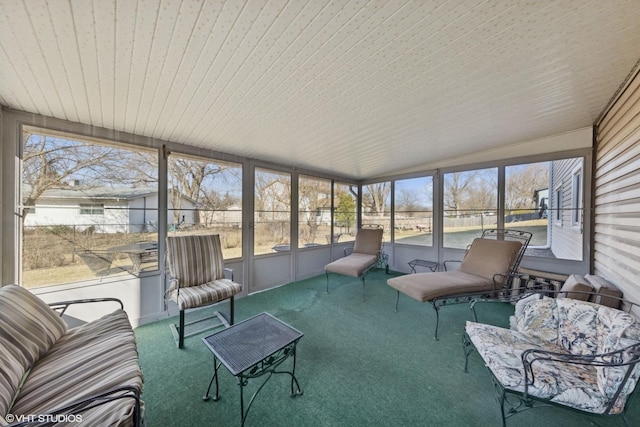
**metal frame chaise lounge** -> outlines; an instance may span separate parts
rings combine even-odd
[[[492,229],[484,231],[481,237],[474,240],[467,250],[462,261],[444,261],[445,270],[449,262],[460,262],[459,268],[455,271],[433,272],[409,274],[387,280],[388,285],[397,290],[396,311],[398,310],[399,297],[401,292],[421,302],[430,302],[436,313],[436,322],[434,339],[438,340],[439,309],[446,304],[468,302],[477,297],[498,298],[505,293],[511,291],[511,285],[532,235],[531,233],[523,231],[500,229]]]
[[[368,272],[382,262],[388,271],[388,264],[386,258],[382,252],[383,227],[374,228],[370,227],[364,227],[357,230],[355,241],[353,247],[345,248],[344,252],[345,256],[326,265],[325,270],[327,281],[327,293],[329,293],[329,273],[334,273],[354,277],[361,278],[362,282],[362,297],[365,302],[365,278]]]

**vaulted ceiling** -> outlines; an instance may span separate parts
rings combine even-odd
[[[231,0],[227,1],[167,0],[0,0],[0,104],[14,109],[220,151],[362,179],[377,176],[592,125],[640,56],[640,0],[490,0],[484,1],[330,0]]]

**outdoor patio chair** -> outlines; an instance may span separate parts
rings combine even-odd
[[[565,294],[557,291],[538,290],[518,296],[510,329],[470,321],[466,323],[463,344],[465,358],[464,371],[467,372],[469,356],[475,349],[490,373],[504,427],[508,418],[533,408],[554,406],[588,414],[609,417],[620,414],[625,425],[633,425],[626,417],[626,411],[633,396],[637,393],[640,362],[640,324],[631,311],[639,308],[635,303],[614,297],[610,297],[621,310],[584,300],[602,296],[596,292],[576,292]],[[546,295],[556,295],[552,299]]]
[[[357,230],[354,246],[349,248],[345,248],[344,257],[330,263],[325,266],[325,270],[327,279],[327,293],[329,293],[329,273],[334,273],[354,277],[361,278],[363,289],[363,301],[365,301],[365,278],[368,272],[380,263],[384,263],[388,270],[388,264],[386,258],[382,252],[382,246],[383,228],[379,227],[375,228],[368,227]]]
[[[224,268],[224,263],[219,234],[207,235],[170,236],[166,238],[167,248],[167,257],[171,278],[171,284],[166,294],[179,306],[179,325],[171,324],[178,348],[183,348],[184,338],[221,325],[228,327],[234,323],[234,296],[242,291],[242,285],[234,282],[232,270]],[[185,324],[185,310],[215,304],[229,299],[229,321],[218,311],[207,317],[197,319]],[[218,318],[220,322],[190,331],[186,334],[185,327],[203,322],[214,317]],[[225,278],[225,271],[231,273],[231,279]]]
[[[438,340],[439,309],[446,304],[468,302],[473,298],[482,297],[492,299],[511,292],[511,285],[532,235],[531,233],[522,231],[490,229],[485,230],[480,238],[476,238],[467,250],[462,261],[455,261],[461,264],[456,271],[432,272],[409,274],[387,280],[388,285],[397,290],[396,311],[398,310],[399,297],[401,292],[421,302],[430,302],[436,313],[436,322],[434,339]],[[445,270],[448,264],[454,261],[444,261]]]

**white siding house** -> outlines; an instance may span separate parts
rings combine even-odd
[[[157,231],[158,217],[158,194],[157,189],[147,188],[126,188],[66,187],[45,191],[36,201],[34,206],[25,209],[26,216],[24,222],[24,227],[51,226],[67,226],[74,227],[79,231],[89,230],[101,233],[134,233],[148,231]],[[181,205],[180,223],[194,224],[196,216],[196,203],[184,196]],[[173,225],[175,221],[172,215],[168,215],[168,224]],[[168,209],[172,209],[170,200]]]

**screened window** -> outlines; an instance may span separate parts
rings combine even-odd
[[[394,196],[394,213],[395,243],[429,246],[433,246],[433,178],[429,176],[427,177],[422,177],[395,181]]]
[[[363,186],[362,203],[362,224],[369,226],[379,226],[384,228],[384,239],[388,242],[390,238],[391,220],[391,185],[390,181],[376,183]]]
[[[290,237],[291,223],[291,174],[259,168],[255,169],[254,206],[254,255],[277,252],[290,251],[291,247]]]
[[[22,254],[21,277],[23,287],[33,287],[67,283],[122,274],[137,274],[158,269],[157,243],[158,239],[157,230],[149,225],[157,223],[158,211],[158,151],[145,150],[94,139],[88,140],[83,137],[25,126],[23,130],[21,193],[22,231]]]
[[[302,248],[328,244],[331,237],[331,181],[329,180],[300,175],[298,183],[298,247]]]
[[[505,167],[505,189],[504,208],[505,216],[504,220],[506,228],[514,228],[520,231],[532,232],[532,238],[528,246],[544,248],[548,247],[549,209],[549,178],[550,162],[539,162]]]
[[[498,168],[457,172],[444,174],[443,202],[444,206],[443,213],[443,238],[445,247],[463,249],[472,243],[473,239],[480,236],[483,230],[489,228],[496,228],[497,220],[497,186]]]
[[[172,153],[168,159],[169,184],[167,217],[168,235],[213,233],[219,235],[224,259],[242,257],[242,164],[193,157]]]
[[[358,210],[357,207],[358,186],[342,183],[334,183],[334,212],[332,240],[335,243],[354,240],[358,222],[357,221]]]

